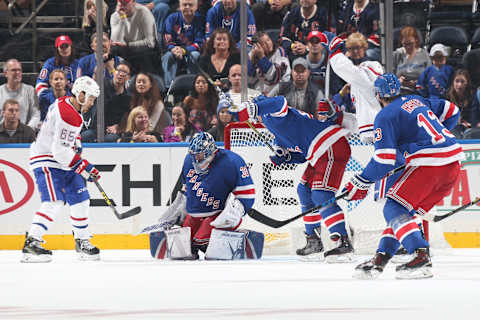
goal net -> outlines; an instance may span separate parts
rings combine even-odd
[[[251,175],[255,185],[256,193],[254,208],[266,215],[278,220],[284,220],[300,213],[301,208],[297,193],[297,186],[307,164],[283,164],[277,167],[270,162],[269,157],[272,153],[263,141],[273,144],[274,136],[261,124],[254,124],[256,129],[264,137],[262,138],[245,123],[236,122],[228,125],[225,129],[225,148],[234,151],[243,157],[249,167]],[[347,228],[352,235],[353,245],[357,254],[374,254],[382,233],[386,225],[382,213],[383,203],[378,203],[373,200],[373,191],[370,191],[366,199],[359,201],[337,201],[344,211],[347,223]],[[305,242],[303,218],[301,218],[281,228],[274,229],[264,225],[246,216],[241,227],[263,232],[265,236],[265,254],[294,254],[296,249],[304,246]],[[342,186],[355,174],[361,172],[370,159],[373,153],[373,146],[362,143],[355,133],[348,138],[352,151],[352,155],[347,165],[343,179]],[[322,224],[322,240],[327,248],[332,245],[328,235],[328,231]],[[446,243],[440,230],[432,240],[444,247]],[[432,224],[424,223],[428,229]],[[427,234],[432,238],[432,230]]]

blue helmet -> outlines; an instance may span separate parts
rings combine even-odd
[[[204,174],[208,172],[208,168],[215,155],[217,151],[217,147],[215,141],[213,137],[210,133],[206,132],[198,132],[193,138],[190,143],[188,151],[191,155],[192,161],[193,166],[197,174]]]
[[[387,73],[380,76],[376,79],[374,83],[376,94],[381,98],[389,98],[394,97],[400,95],[400,89],[401,85],[399,80],[395,74],[391,73]]]

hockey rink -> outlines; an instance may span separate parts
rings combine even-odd
[[[394,280],[394,264],[390,264],[378,280],[369,281],[352,279],[353,267],[368,256],[359,256],[357,262],[349,264],[306,263],[297,261],[294,256],[268,256],[258,261],[165,261],[153,260],[147,250],[105,250],[101,252],[102,260],[97,262],[77,262],[74,251],[53,251],[53,262],[45,264],[24,264],[19,262],[21,255],[20,251],[0,251],[0,319],[224,319],[393,319],[477,319],[480,294],[480,249],[445,249],[433,252],[434,278],[425,280]]]

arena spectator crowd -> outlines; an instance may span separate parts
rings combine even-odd
[[[240,0],[116,0],[104,1],[103,19],[104,31],[101,43],[95,31],[96,17],[95,1],[85,0],[82,24],[83,34],[82,43],[74,43],[68,34],[59,35],[52,44],[52,56],[44,62],[34,86],[22,82],[22,65],[17,59],[11,58],[2,66],[7,83],[0,86],[0,143],[29,142],[41,125],[50,104],[58,98],[70,94],[71,85],[77,77],[87,75],[98,81],[104,80],[105,142],[188,142],[196,131],[210,131],[218,141],[223,141],[223,127],[234,120],[220,100],[213,83],[229,95],[236,104],[240,102],[241,83],[240,46]],[[248,68],[248,96],[252,97],[262,94],[269,96],[284,95],[290,106],[314,114],[319,100],[339,94],[347,111],[353,113],[348,85],[331,70],[327,80],[328,43],[336,34],[345,39],[345,54],[356,65],[369,60],[380,61],[379,21],[380,15],[378,1],[366,0],[329,1],[325,0],[248,0],[247,14]],[[441,43],[424,44],[422,31],[412,25],[403,25],[398,34],[398,45],[392,53],[395,74],[400,78],[403,92],[449,99],[461,108],[461,119],[453,133],[459,138],[480,138],[480,103],[470,70],[466,66],[449,64],[451,48]],[[84,122],[82,141],[97,142],[96,105],[83,111]],[[95,54],[97,45],[103,45],[104,76],[100,77],[97,73]],[[180,91],[176,79],[190,75],[187,85],[189,92]],[[167,101],[167,95],[175,95],[175,102]]]

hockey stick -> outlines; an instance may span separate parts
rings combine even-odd
[[[134,235],[149,233],[153,233],[163,231],[168,229],[171,228],[172,225],[168,223],[158,223],[156,224],[150,225],[143,228],[139,231],[134,233]]]
[[[480,202],[480,197],[477,197],[476,199],[454,210],[447,213],[447,214],[435,216],[433,218],[433,222],[438,222],[455,214],[456,213],[465,209]]]
[[[325,202],[320,205],[310,209],[295,216],[291,218],[282,221],[274,219],[265,215],[253,208],[251,208],[246,212],[251,218],[261,223],[273,228],[279,228],[297,219],[313,212],[317,210],[325,208],[331,205],[336,201],[344,198],[348,194],[348,190],[339,195]]]
[[[309,214],[320,209],[324,209],[334,203],[338,200],[342,199],[348,194],[347,190],[339,195],[317,206],[299,214],[291,218],[284,220],[277,220],[267,216],[263,214],[257,210],[253,208],[249,209],[247,213],[251,218],[261,223],[273,228],[279,228],[299,218]],[[384,177],[388,177],[404,169],[405,165],[396,168],[387,173]]]
[[[118,212],[112,201],[106,194],[102,187],[99,183],[97,179],[93,179],[93,181],[104,199],[106,204],[111,208],[116,217],[120,220],[139,214],[141,211],[141,207],[139,206],[133,208],[125,212],[121,213]]]
[[[232,99],[225,95],[222,90],[218,87],[211,77],[203,70],[191,55],[190,52],[186,52],[190,57],[191,60],[197,68],[200,73],[215,89],[216,90],[219,97],[223,97],[236,109],[240,109],[234,103]],[[247,125],[250,127],[259,138],[272,152],[272,153],[276,155],[275,149],[272,146],[264,137],[255,127],[249,120],[246,120]]]

